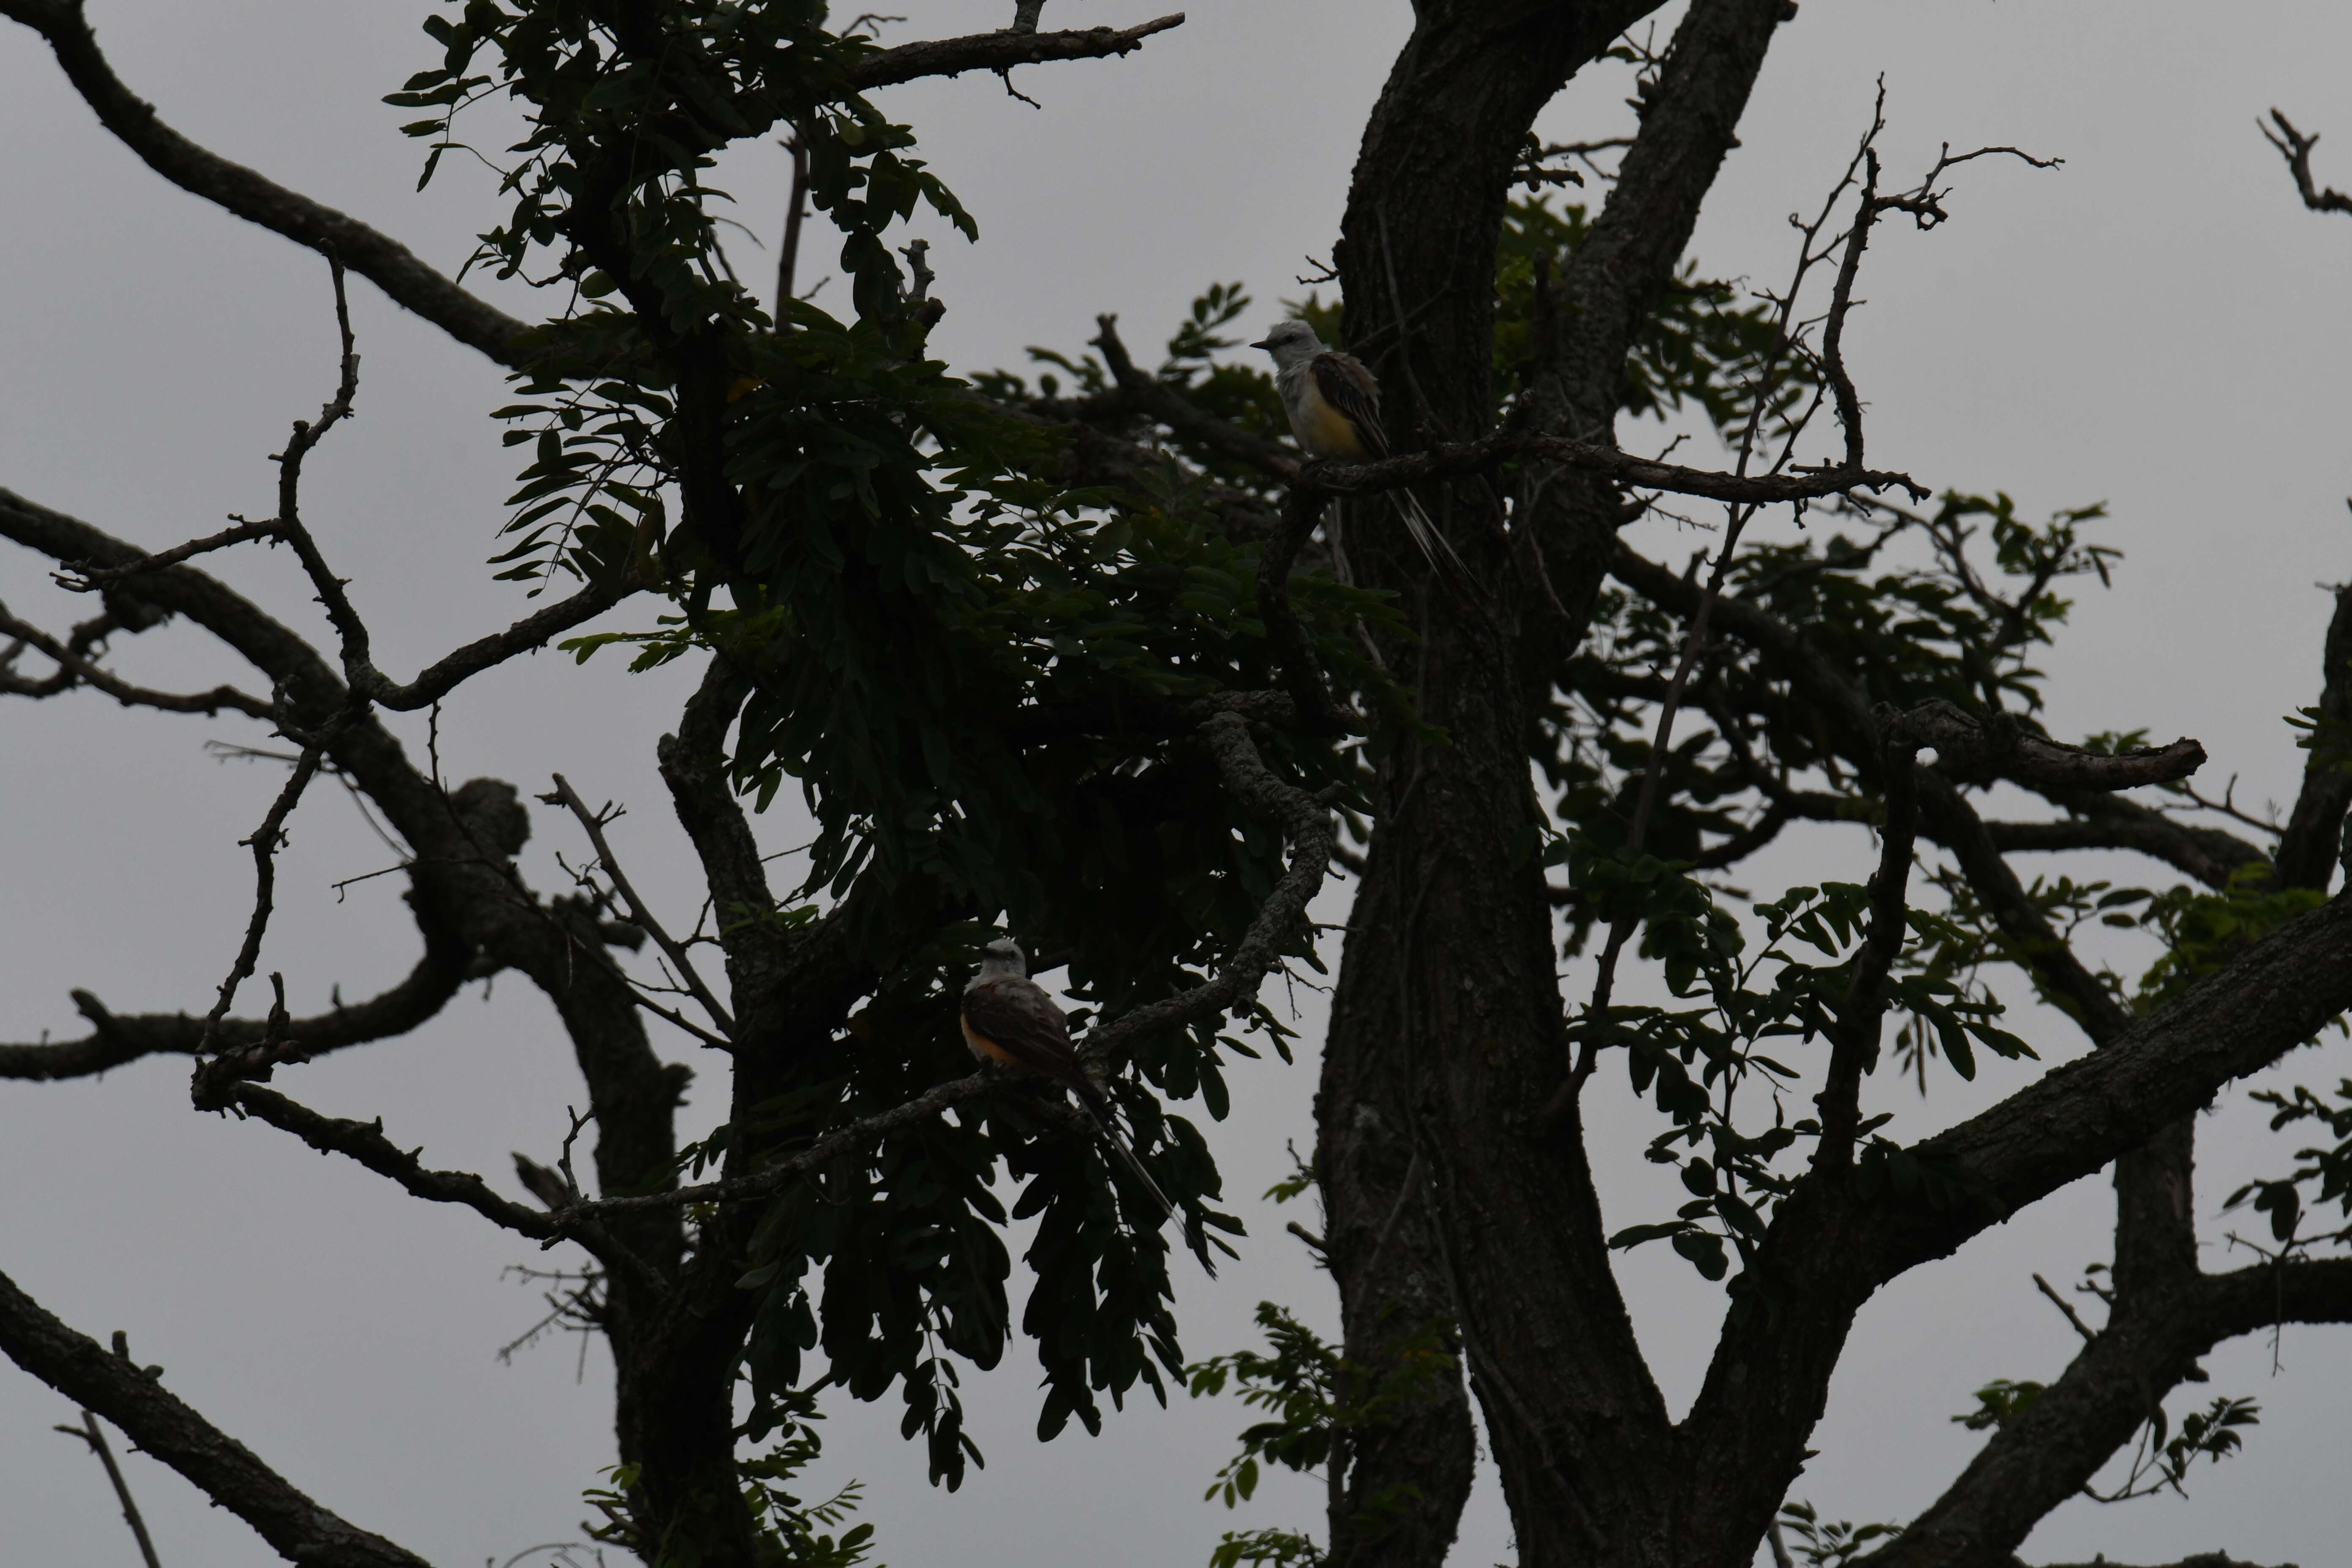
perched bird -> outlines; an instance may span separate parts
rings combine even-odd
[[[985,1061],[1037,1073],[1068,1088],[1094,1119],[1103,1135],[1167,1215],[1174,1219],[1177,1210],[1147,1172],[1117,1127],[1108,1098],[1086,1072],[1070,1044],[1066,1016],[1041,985],[1028,978],[1025,955],[1011,938],[1001,938],[985,945],[979,972],[966,986],[960,1013],[962,1033],[974,1056]]]
[[[1379,418],[1379,384],[1370,371],[1353,356],[1326,347],[1307,321],[1293,320],[1277,323],[1264,339],[1248,346],[1267,351],[1276,363],[1276,383],[1297,442],[1310,458],[1358,463],[1376,461],[1391,455]],[[1413,541],[1434,565],[1441,547],[1458,567],[1460,559],[1416,500],[1401,490],[1390,493]]]

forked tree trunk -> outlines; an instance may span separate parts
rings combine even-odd
[[[1364,577],[1404,591],[1420,641],[1395,650],[1391,666],[1443,740],[1397,748],[1378,771],[1373,840],[1344,949],[1318,1107],[1329,1254],[1352,1363],[1393,1369],[1405,1345],[1451,1325],[1490,1435],[1526,1568],[1607,1563],[1662,1568],[1746,1561],[1779,1494],[1772,1490],[1742,1546],[1685,1538],[1675,1435],[1615,1285],[1575,1104],[1558,1096],[1570,1066],[1549,897],[1533,844],[1543,816],[1530,777],[1532,705],[1573,647],[1599,583],[1613,495],[1575,484],[1548,537],[1506,538],[1495,491],[1476,479],[1423,498],[1471,565],[1476,587],[1429,566],[1371,518],[1350,545]],[[1537,111],[1647,6],[1427,1],[1368,126],[1336,262],[1345,289],[1347,344],[1376,371],[1391,441],[1402,447],[1477,436],[1493,422],[1494,262],[1511,174]],[[1652,146],[1641,196],[1608,236],[1623,269],[1578,298],[1556,415],[1608,431],[1631,324],[1678,258],[1783,6],[1754,0],[1702,0],[1685,26],[1697,70],[1670,146]],[[1435,1568],[1450,1545],[1468,1482],[1469,1418],[1458,1387],[1446,1379],[1360,1444],[1330,1521],[1335,1559],[1351,1568]],[[1529,584],[1536,553],[1554,565],[1540,596]]]

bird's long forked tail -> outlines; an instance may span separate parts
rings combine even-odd
[[[1177,1208],[1159,1186],[1117,1126],[1107,1101],[1097,1093],[1078,1096],[1104,1137],[1131,1173],[1153,1199],[1168,1220],[1180,1220],[1180,1230],[1189,1230],[1181,1225]],[[1211,1279],[1216,1279],[1216,1268],[1208,1254],[1205,1236],[1201,1247],[1191,1249]]]
[[[1433,566],[1442,566],[1447,562],[1467,580],[1468,569],[1445,536],[1438,530],[1416,499],[1407,491],[1397,490],[1389,492],[1410,535]],[[1441,550],[1445,561],[1439,560]]]

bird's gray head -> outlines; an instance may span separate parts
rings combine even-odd
[[[982,963],[977,979],[987,979],[1007,976],[1026,977],[1027,972],[1025,956],[1018,943],[1009,937],[1001,937],[988,943],[982,950]]]
[[[1264,339],[1248,345],[1269,352],[1279,367],[1286,368],[1325,352],[1325,347],[1312,327],[1306,321],[1291,320],[1277,323]]]

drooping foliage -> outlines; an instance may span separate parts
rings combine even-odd
[[[856,71],[879,49],[867,21],[836,31],[821,3],[471,0],[427,20],[441,56],[391,100],[431,113],[405,129],[431,143],[430,179],[486,98],[521,114],[526,133],[497,161],[509,215],[484,236],[475,262],[549,292],[550,318],[528,336],[507,438],[525,461],[499,568],[509,578],[653,588],[640,631],[579,639],[578,656],[628,642],[641,668],[708,652],[730,683],[731,777],[759,807],[793,785],[818,826],[803,883],[778,909],[720,910],[719,918],[792,932],[830,918],[880,979],[851,1026],[772,1075],[777,1089],[685,1158],[740,1171],[969,1069],[952,1005],[979,941],[1002,925],[1066,970],[1085,1017],[1166,995],[1216,966],[1280,874],[1281,835],[1234,803],[1194,735],[1207,700],[1279,685],[1256,598],[1258,543],[1221,525],[1180,463],[1113,489],[1069,483],[1066,437],[957,377],[925,350],[942,305],[911,286],[888,241],[922,207],[973,237],[976,223],[913,153],[914,135],[855,90]],[[763,1295],[748,1351],[755,1440],[779,1428],[812,1350],[857,1398],[899,1389],[938,1479],[954,1486],[977,1451],[961,1429],[956,1365],[993,1366],[1011,1331],[1003,1226],[1037,1215],[1026,1331],[1046,1368],[1043,1436],[1180,1368],[1165,1241],[1093,1156],[1012,1090],[963,1115],[901,1132],[783,1196],[761,1227],[743,1288]],[[839,237],[851,311],[839,319],[803,298],[762,302],[719,243],[729,195],[709,182],[730,144],[787,136],[806,154],[808,203]],[[1142,1039],[1120,1097],[1142,1155],[1204,1249],[1203,1226],[1234,1230],[1204,1141],[1171,1102],[1226,1111],[1223,1061],[1253,1047],[1213,1022]],[[1339,668],[1356,658],[1342,633],[1381,605],[1328,583],[1295,595],[1307,634]],[[1318,789],[1348,776],[1329,738],[1262,729],[1260,749],[1278,775]],[[1216,347],[1194,331],[1171,355],[1201,362]],[[1263,1008],[1244,1021],[1279,1047],[1281,1027]]]

